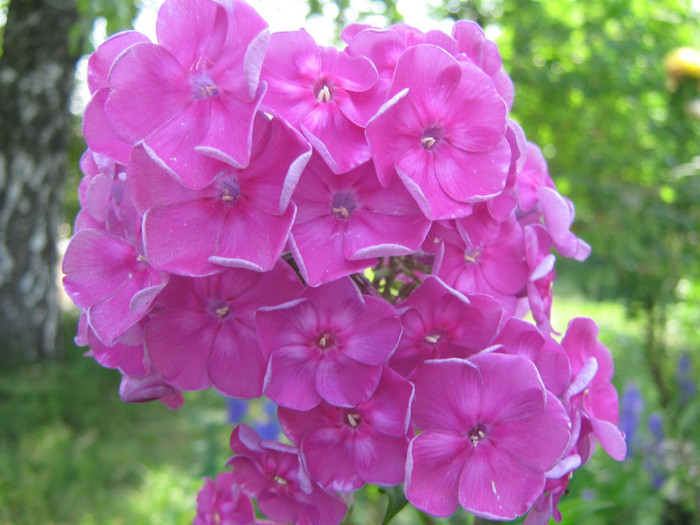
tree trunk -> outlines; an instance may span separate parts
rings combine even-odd
[[[57,256],[56,249],[57,232],[62,206],[62,189],[66,170],[70,115],[69,107],[73,84],[76,58],[69,51],[69,33],[78,17],[74,0],[11,0],[8,10],[0,70],[0,363],[24,362],[59,354],[59,312],[56,279]]]

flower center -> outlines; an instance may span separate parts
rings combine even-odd
[[[190,82],[192,89],[192,95],[195,100],[200,100],[213,97],[217,97],[219,93],[219,89],[208,74],[204,73],[196,73],[190,77]]]
[[[427,150],[432,150],[436,143],[441,137],[440,129],[436,127],[425,129],[422,135],[420,143],[423,148]]]
[[[360,414],[348,412],[346,415],[345,421],[349,426],[353,428],[357,428],[360,424],[362,421]]]
[[[426,334],[424,339],[426,343],[432,344],[436,344],[440,339],[441,338],[441,334],[439,332],[433,331]]]
[[[485,426],[481,424],[476,424],[468,433],[469,438],[471,441],[473,446],[476,447],[480,442],[485,441],[486,437],[486,430]]]
[[[328,103],[332,99],[330,90],[328,86],[324,84],[321,89],[320,88],[316,94],[316,98],[318,102],[323,103]]]
[[[331,207],[332,214],[339,219],[344,220],[348,219],[357,206],[356,198],[352,192],[342,192],[334,195]]]
[[[273,480],[276,484],[280,486],[285,487],[289,485],[289,483],[286,479],[279,475],[275,475],[273,479]]]
[[[464,256],[465,261],[469,263],[476,263],[480,255],[480,250],[478,249],[472,249],[470,250],[466,250]]]
[[[322,350],[327,350],[335,345],[335,340],[333,336],[330,332],[326,332],[315,339],[315,344],[318,348]]]
[[[224,202],[228,204],[234,204],[238,199],[240,195],[240,188],[238,183],[234,178],[230,177],[226,177],[221,180],[220,185],[220,189],[219,198]]]

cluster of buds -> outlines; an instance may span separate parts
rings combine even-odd
[[[336,524],[346,515],[348,494],[367,484],[403,487],[409,503],[429,514],[448,517],[460,506],[477,516],[507,520],[529,512],[527,524],[547,523],[575,470],[590,458],[597,442],[616,460],[624,457],[610,351],[597,340],[597,327],[591,319],[573,319],[561,340],[550,323],[555,256],[586,259],[590,247],[571,232],[574,205],[556,190],[541,152],[510,117],[514,88],[502,65],[497,47],[474,22],[457,21],[451,35],[399,25],[384,29],[352,24],[342,32],[345,50],[319,46],[305,30],[272,34],[256,11],[240,0],[167,0],[157,15],[157,44],[133,30],[111,36],[89,59],[88,83],[92,95],[82,128],[88,148],[81,162],[80,210],[63,264],[65,289],[82,312],[77,339],[100,364],[122,372],[121,397],[126,402],[158,400],[175,409],[183,402],[182,392],[212,388],[237,399],[267,398],[274,402],[286,442],[264,440],[243,423],[232,431],[230,468],[202,488],[195,524],[259,523],[251,499],[273,523]]]

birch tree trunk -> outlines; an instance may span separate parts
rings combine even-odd
[[[0,66],[0,363],[24,362],[59,354],[59,311],[56,280],[57,254],[56,249],[57,231],[62,209],[62,189],[66,170],[70,112],[69,105],[73,85],[76,57],[69,52],[69,33],[78,17],[74,0],[10,0]]]

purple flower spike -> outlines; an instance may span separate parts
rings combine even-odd
[[[308,411],[302,412],[279,407],[278,415],[285,434],[300,448],[305,464],[312,478],[325,488],[342,492],[356,490],[366,483],[390,486],[399,484],[404,478],[406,456],[409,440],[409,417],[413,394],[413,385],[388,368],[384,369],[378,388],[370,399],[350,408],[336,407],[325,402]]]
[[[275,521],[292,522],[298,525],[339,524],[345,515],[347,508],[342,499],[337,495],[326,491],[310,480],[300,465],[296,448],[277,442],[261,440],[254,430],[244,424],[240,424],[232,432],[230,444],[235,454],[227,463],[232,467],[234,480],[248,496],[256,499],[261,512]]]
[[[425,215],[432,220],[463,217],[471,211],[470,203],[485,200],[498,194],[504,189],[512,157],[510,147],[505,137],[507,118],[506,104],[496,90],[490,78],[471,62],[459,62],[438,46],[420,45],[408,49],[399,59],[389,94],[391,98],[367,125],[367,138],[371,146],[380,181],[386,186],[396,172],[413,196]]]
[[[362,295],[350,279],[345,278],[314,288],[306,288],[300,298],[280,306],[260,309],[256,315],[257,330],[262,352],[269,360],[263,393],[279,405],[297,410],[309,410],[324,400],[336,406],[353,407],[370,398],[377,388],[382,374],[382,368],[396,347],[401,331],[400,321],[394,307],[382,300]]]
[[[408,499],[415,507],[437,516],[450,516],[460,505],[469,512],[490,519],[512,519],[525,513],[538,497],[545,486],[546,473],[562,456],[570,438],[570,421],[562,404],[550,393],[546,391],[533,364],[523,357],[500,354],[482,354],[467,360],[454,359],[429,361],[418,367],[412,377],[416,390],[412,421],[421,432],[411,443],[407,459],[405,490]]]

